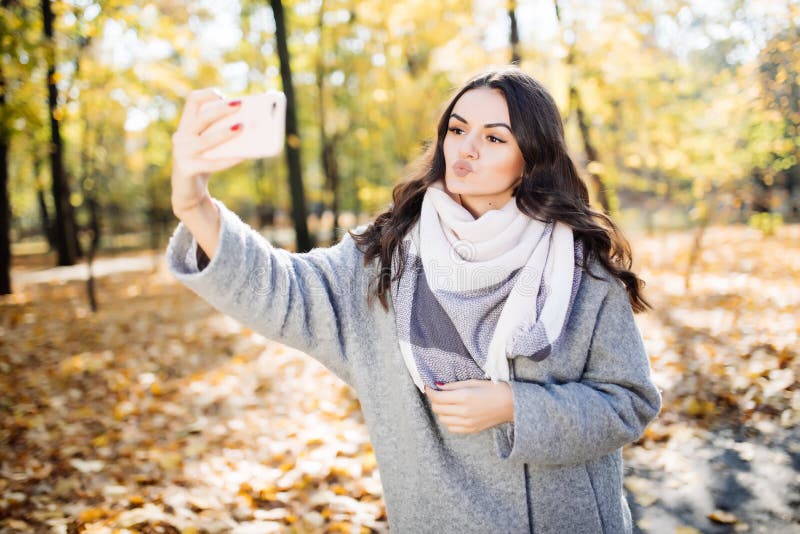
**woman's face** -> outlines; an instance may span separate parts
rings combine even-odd
[[[501,208],[511,198],[513,189],[520,183],[524,168],[524,158],[511,129],[508,108],[503,93],[497,89],[479,88],[465,92],[457,101],[449,118],[448,131],[442,144],[446,164],[445,185],[449,193],[457,199],[459,194],[461,204],[477,218],[488,210]]]

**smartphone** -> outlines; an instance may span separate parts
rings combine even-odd
[[[279,154],[284,147],[285,127],[286,97],[281,91],[271,90],[265,93],[244,96],[239,98],[242,102],[239,110],[221,120],[211,128],[216,129],[227,129],[240,122],[243,126],[243,130],[239,135],[215,147],[204,152],[201,157],[205,159],[218,159],[241,158],[250,159],[268,157]]]

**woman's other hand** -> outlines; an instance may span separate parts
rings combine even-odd
[[[434,390],[425,385],[425,390],[431,402],[432,409],[451,433],[468,433],[479,432],[505,422],[513,422],[513,397],[510,385],[505,382],[494,383],[489,380],[468,380],[439,385],[441,390]]]
[[[223,170],[240,163],[243,159],[206,160],[199,157],[202,153],[240,134],[242,130],[241,124],[222,130],[209,128],[218,121],[237,111],[242,103],[238,100],[226,101],[218,91],[211,88],[193,91],[187,98],[177,130],[172,137],[173,161],[171,181],[171,201],[173,213],[180,219],[209,199],[208,184],[210,173]]]

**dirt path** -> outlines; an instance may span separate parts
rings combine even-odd
[[[777,534],[800,532],[800,430],[765,426],[764,432],[729,429],[714,432],[686,429],[673,435],[669,441],[653,449],[633,448],[626,454],[626,483],[633,516],[639,532],[657,533],[692,532],[717,533],[742,532]]]
[[[32,284],[75,281],[84,281],[88,279],[88,266],[85,262],[70,266],[56,267],[41,269],[29,269],[12,271],[12,288]],[[93,262],[92,269],[95,277],[101,277],[119,273],[154,270],[158,268],[163,262],[163,255],[156,256],[152,254],[144,253],[111,258],[99,258]]]

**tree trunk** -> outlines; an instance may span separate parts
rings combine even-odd
[[[339,238],[338,226],[339,210],[339,179],[338,164],[336,158],[336,147],[339,135],[328,136],[324,126],[327,122],[325,103],[325,86],[324,81],[326,73],[324,63],[324,49],[322,37],[324,29],[324,9],[325,5],[323,0],[320,6],[318,25],[318,30],[320,34],[320,44],[318,52],[317,65],[318,109],[320,127],[319,131],[321,152],[320,150],[321,163],[325,178],[326,188],[331,192],[331,206],[333,218],[331,238],[332,243],[338,242]]]
[[[590,170],[592,162],[599,162],[598,153],[591,141],[590,128],[582,106],[582,102],[574,77],[574,68],[575,46],[574,42],[570,44],[566,62],[570,74],[569,95],[570,109],[575,109],[579,127],[582,138],[587,160],[587,171],[592,181],[597,197],[604,213],[610,214],[610,205],[604,181],[598,173]],[[554,0],[554,5],[557,19],[559,24],[561,24],[561,14],[558,0]],[[571,114],[568,112],[567,117]]]
[[[10,143],[10,133],[5,124],[0,124],[0,295],[12,294],[10,275],[11,263],[10,235],[11,209],[8,187],[8,151]],[[2,62],[0,62],[0,116],[7,117],[6,102],[6,87],[4,75],[2,68]],[[4,0],[0,5],[4,8],[8,7],[8,1]]]
[[[56,116],[57,106],[57,88],[54,80],[55,68],[55,47],[53,37],[53,16],[50,0],[42,0],[42,7],[44,30],[47,46],[47,81],[49,118],[51,127],[51,138],[50,151],[52,178],[52,189],[55,207],[55,222],[54,226],[58,256],[58,265],[74,265],[79,254],[75,219],[70,199],[70,188],[67,174],[63,166],[62,143],[59,122]]]
[[[296,116],[296,105],[291,70],[284,13],[281,0],[270,0],[276,26],[276,40],[282,83],[287,102],[286,117],[286,154],[288,166],[290,191],[292,200],[292,213],[296,235],[296,251],[301,252],[310,250],[313,246],[307,225],[307,214],[302,177],[300,146],[301,145]]]
[[[340,210],[339,187],[340,179],[338,167],[338,163],[336,159],[336,149],[337,148],[339,136],[335,135],[326,141],[322,151],[322,163],[326,178],[326,185],[332,194],[332,202],[331,207],[333,219],[332,238],[333,243],[339,242],[340,232],[338,225]]]
[[[701,217],[695,230],[693,242],[684,276],[684,288],[687,295],[691,289],[691,278],[697,263],[703,251],[703,239],[705,232],[709,225],[711,218],[710,210],[706,210]],[[713,199],[710,198],[709,205],[712,205]]]
[[[800,165],[795,165],[785,171],[785,187],[788,199],[787,211],[788,215],[787,219],[792,222],[796,222],[800,221]]]
[[[12,294],[10,275],[11,265],[10,231],[11,215],[11,208],[8,190],[8,155],[9,141],[6,129],[1,128],[4,133],[0,134],[0,295]],[[1,72],[0,75],[0,109],[5,109],[4,86]]]
[[[150,165],[145,172],[145,178],[149,186],[147,186],[150,205],[148,211],[148,223],[150,242],[150,246],[153,261],[152,268],[152,272],[156,272],[159,265],[159,260],[158,256],[160,252],[162,218],[158,200],[159,198],[158,192],[155,187],[153,175],[155,167]]]
[[[38,156],[34,156],[34,173],[36,177],[35,184],[38,205],[40,213],[40,221],[42,234],[46,239],[48,243],[50,252],[56,248],[54,233],[47,206],[45,196],[45,186],[41,182],[39,177],[41,166],[41,161]]]
[[[275,192],[274,187],[271,181],[273,177],[267,178],[267,166],[264,158],[255,160],[253,171],[253,178],[257,199],[257,214],[259,229],[274,226],[275,216],[274,198]]]
[[[570,88],[570,101],[576,112],[577,119],[587,159],[587,171],[592,181],[599,201],[605,214],[610,214],[610,206],[605,184],[599,173],[592,171],[589,165],[593,162],[599,162],[597,150],[591,141],[590,128],[582,106],[582,102],[576,86],[572,85]]]
[[[98,206],[95,198],[92,193],[87,191],[87,202],[90,212],[90,230],[91,238],[87,258],[88,277],[87,282],[87,294],[92,312],[98,312],[95,279],[93,273],[93,260],[97,251],[100,239],[100,225],[98,213]]]
[[[508,14],[510,22],[510,36],[511,58],[510,63],[519,65],[521,58],[519,51],[519,34],[516,13],[516,8],[517,4],[516,0],[508,0]]]
[[[93,260],[96,254],[100,239],[100,224],[98,214],[98,205],[94,193],[94,185],[87,187],[87,181],[96,179],[95,165],[89,153],[89,139],[90,124],[88,120],[83,120],[83,126],[82,146],[80,151],[81,159],[80,175],[77,179],[90,216],[89,227],[90,240],[89,249],[86,256],[88,273],[87,284],[87,296],[92,312],[98,312],[98,305],[96,295],[96,286],[93,271]],[[91,38],[86,36],[80,36],[78,40],[79,51],[74,60],[75,78],[77,79],[80,72],[80,62],[81,52],[91,43]],[[102,137],[97,144],[102,146]]]
[[[773,181],[767,179],[765,170],[756,168],[753,172],[752,177],[753,188],[752,189],[752,210],[756,213],[768,213],[772,211],[772,188]]]
[[[88,277],[87,282],[87,295],[92,312],[98,312],[95,279],[93,273],[93,260],[96,254],[101,236],[98,205],[95,197],[96,169],[93,161],[89,154],[88,135],[90,124],[86,119],[84,125],[84,135],[82,140],[83,146],[81,152],[82,171],[83,175],[79,181],[84,198],[89,211],[90,218],[89,229],[91,238],[87,258]],[[95,183],[91,187],[87,187],[87,180],[91,180]],[[100,139],[99,145],[102,145],[102,139]]]

